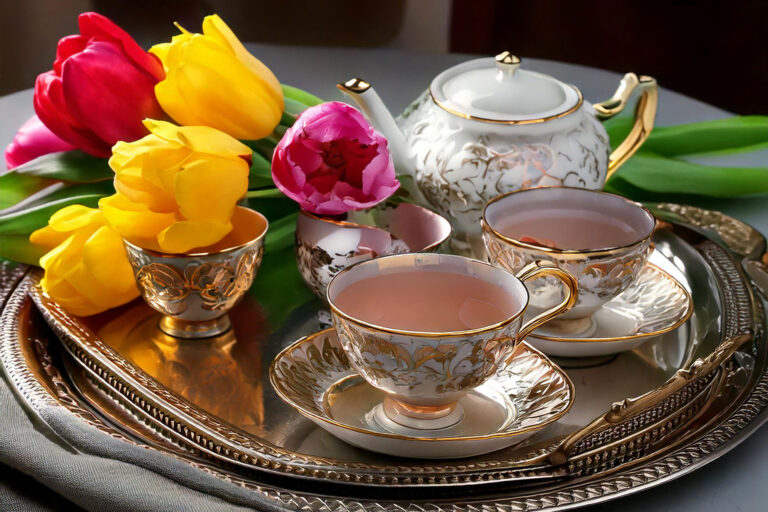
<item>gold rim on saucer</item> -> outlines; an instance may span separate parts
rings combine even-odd
[[[646,263],[636,279],[629,288],[604,305],[603,308],[610,308],[618,312],[628,311],[639,311],[643,312],[632,334],[612,337],[561,337],[534,332],[529,336],[541,340],[571,343],[613,342],[637,339],[661,335],[677,329],[691,317],[693,312],[693,302],[690,293],[671,275],[652,263]],[[663,326],[658,326],[659,322],[664,322]],[[642,333],[644,327],[649,329]]]
[[[303,415],[321,424],[327,424],[346,430],[372,436],[414,441],[471,441],[516,436],[540,429],[556,421],[566,414],[573,404],[574,396],[574,386],[567,374],[540,352],[523,343],[519,344],[505,366],[488,381],[501,387],[501,392],[519,410],[514,420],[503,426],[506,430],[485,435],[446,437],[423,437],[376,431],[347,424],[329,417],[327,411],[326,392],[353,376],[357,376],[356,370],[352,368],[333,328],[328,328],[300,339],[282,350],[274,359],[269,370],[270,381],[277,395],[287,404]]]

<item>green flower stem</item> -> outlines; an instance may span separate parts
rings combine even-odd
[[[251,190],[246,193],[246,198],[275,198],[284,197],[283,193],[279,189],[275,188],[268,188],[270,189]]]

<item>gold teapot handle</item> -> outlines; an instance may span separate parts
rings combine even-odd
[[[576,303],[578,296],[578,283],[576,278],[569,272],[549,262],[543,261],[535,261],[522,268],[515,276],[522,281],[533,279],[540,277],[551,276],[558,278],[563,282],[566,288],[565,298],[560,304],[542,313],[530,320],[521,327],[518,334],[517,339],[522,340],[532,332],[543,324],[569,309]]]
[[[598,118],[602,120],[610,118],[619,113],[626,107],[633,92],[637,90],[643,92],[637,103],[635,114],[635,122],[630,132],[621,144],[610,154],[606,179],[610,177],[624,162],[632,156],[648,137],[654,125],[658,102],[658,87],[655,79],[649,76],[638,76],[633,73],[627,73],[622,79],[618,88],[612,97],[605,101],[594,104]]]

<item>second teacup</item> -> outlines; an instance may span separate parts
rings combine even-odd
[[[562,333],[588,333],[596,328],[592,315],[604,304],[614,298],[629,287],[642,269],[652,248],[651,237],[655,228],[655,218],[651,212],[638,203],[613,194],[577,188],[559,187],[529,189],[498,196],[487,203],[483,212],[482,229],[488,259],[493,264],[515,273],[533,261],[548,261],[568,271],[578,279],[579,295],[576,305],[547,327]],[[540,279],[526,284],[531,294],[531,308],[536,309],[548,308],[560,301],[562,286],[548,279]]]
[[[301,211],[297,220],[296,231],[296,248],[298,268],[305,282],[318,297],[325,300],[327,287],[332,278],[343,269],[360,262],[387,255],[412,252],[435,252],[451,235],[450,223],[443,217],[425,208],[409,203],[394,205],[384,203],[372,209],[361,211],[353,211],[338,217],[324,217]]]
[[[352,365],[369,384],[387,393],[387,398],[373,413],[380,426],[395,433],[412,429],[445,429],[461,420],[463,413],[457,401],[466,393],[486,381],[508,358],[513,357],[517,344],[534,329],[569,308],[576,300],[576,281],[569,273],[547,262],[534,263],[526,267],[516,276],[504,270],[479,261],[458,256],[438,254],[398,254],[360,263],[339,273],[328,286],[328,300],[339,339]],[[528,293],[522,281],[543,276],[555,276],[566,284],[565,298],[552,308],[524,324],[522,318],[528,303]]]

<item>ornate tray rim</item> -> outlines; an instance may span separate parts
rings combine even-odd
[[[68,352],[124,406],[131,407],[180,443],[225,462],[272,473],[308,479],[334,480],[345,484],[409,486],[420,487],[435,485],[471,485],[513,480],[553,479],[563,475],[558,467],[568,463],[566,472],[572,474],[595,469],[595,463],[606,469],[616,462],[643,455],[661,437],[670,438],[672,433],[665,425],[666,417],[682,404],[686,405],[714,378],[717,368],[741,345],[751,338],[737,324],[749,325],[748,296],[734,298],[734,307],[741,306],[735,316],[727,315],[725,328],[734,332],[725,332],[720,345],[709,357],[679,371],[663,386],[637,399],[628,399],[615,405],[603,416],[565,440],[553,454],[545,448],[521,459],[447,463],[378,465],[306,456],[269,444],[221,421],[180,397],[140,370],[100,340],[95,334],[68,315],[52,300],[32,286],[31,295],[47,322],[61,339]],[[740,277],[724,271],[721,277],[730,282],[727,288],[744,287]],[[596,460],[591,453],[598,449],[606,456],[603,445],[612,452],[605,461]],[[660,421],[650,407],[659,403],[664,412]],[[682,427],[693,417],[678,417],[674,429]],[[664,210],[679,213],[676,205],[669,205]],[[643,434],[655,424],[650,437]],[[738,223],[743,234],[748,226]],[[722,215],[721,219],[739,222]],[[704,404],[694,404],[698,410]],[[722,221],[719,227],[729,225]]]
[[[521,510],[536,510],[545,506],[558,504],[563,505],[574,504],[587,500],[594,500],[602,497],[622,494],[630,492],[638,486],[650,485],[650,482],[659,482],[672,477],[672,475],[689,471],[712,458],[708,453],[714,452],[717,447],[726,447],[722,452],[730,448],[728,441],[732,438],[740,439],[747,436],[755,428],[765,420],[764,408],[768,399],[768,376],[763,374],[758,382],[751,390],[744,407],[732,414],[728,420],[734,422],[738,428],[732,426],[729,430],[722,432],[722,425],[704,436],[697,441],[675,453],[691,450],[689,458],[677,459],[677,463],[670,462],[674,454],[667,456],[660,460],[668,462],[669,467],[663,470],[659,470],[658,474],[642,473],[644,478],[627,481],[623,480],[624,484],[600,489],[593,484],[586,484],[582,488],[592,490],[580,498],[580,494],[573,494],[578,487],[574,486],[567,496],[558,494],[556,501],[549,501],[543,498],[539,505],[535,505],[533,501],[526,500],[527,505]],[[720,350],[710,356],[706,361],[696,364],[693,372],[689,372],[688,379],[693,378],[695,374],[700,374],[702,368],[720,365],[735,349],[737,344],[746,342],[743,335],[738,335],[735,343],[732,339],[726,350]],[[307,500],[305,504],[314,509],[323,498],[309,494],[292,493],[274,488],[265,494],[272,492],[274,498],[280,500],[285,496],[291,496],[290,503],[298,507],[297,499]],[[606,421],[610,414],[623,414],[639,407],[641,402],[626,401],[616,405],[604,418],[600,418],[595,422]],[[727,245],[738,254],[745,255],[748,249],[754,252],[755,244],[745,245],[745,239],[740,239],[740,250],[735,250],[727,241],[719,240]],[[362,506],[369,502],[349,500],[333,500],[337,509],[355,505]],[[638,475],[645,469],[652,467],[654,463],[650,462],[625,473],[627,475]],[[705,441],[709,443],[704,450],[696,452],[694,446]],[[609,477],[602,478],[599,482],[618,482],[620,478],[626,478],[619,475],[613,480]],[[715,234],[723,238],[729,232],[715,229]],[[3,351],[3,362],[7,367],[7,351]],[[511,498],[510,505],[514,503],[521,504],[516,498]],[[7,329],[3,328],[3,338],[8,338]],[[724,216],[716,214],[728,221],[738,222]],[[266,487],[256,486],[260,489],[266,490]],[[697,210],[697,215],[705,211]],[[330,506],[330,502],[325,502],[325,506]],[[18,382],[14,380],[14,384],[18,386]],[[723,228],[722,224],[715,227]],[[762,250],[762,245],[757,249]],[[717,433],[716,437],[711,437]],[[229,474],[227,478],[231,480]],[[751,428],[747,429],[751,424]]]

